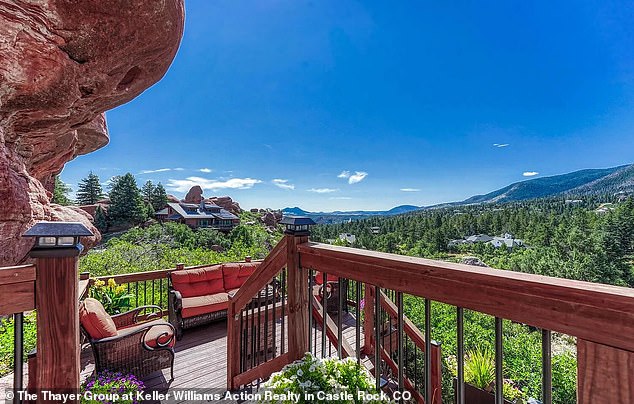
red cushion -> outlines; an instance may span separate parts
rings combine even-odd
[[[98,300],[91,298],[87,298],[79,305],[79,315],[81,324],[92,339],[99,339],[116,336],[117,334],[117,329],[110,315],[105,310],[102,305]]]
[[[149,325],[153,325],[144,336],[144,340],[147,345],[155,349],[159,344],[164,347],[167,342],[169,347],[173,347],[175,344],[175,338],[173,338],[173,331],[167,322],[159,319],[119,329],[118,334],[130,332],[130,330],[135,330],[147,327]]]
[[[240,288],[249,277],[255,270],[258,267],[259,263],[255,263],[230,263],[222,264],[222,269],[224,281],[224,288],[228,291],[234,289]]]
[[[211,313],[228,309],[228,293],[217,293],[217,294],[202,296],[183,298],[182,303],[182,317],[187,318],[209,313]]]
[[[223,272],[218,264],[213,266],[172,272],[171,275],[172,284],[175,290],[179,291],[183,297],[192,297],[201,296],[225,292],[223,280]]]
[[[315,278],[316,284],[321,285],[323,282],[323,274],[320,272],[316,271],[315,274]],[[329,274],[326,274],[326,278],[327,282],[335,282],[339,280],[337,276]]]

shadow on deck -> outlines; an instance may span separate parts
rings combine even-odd
[[[170,370],[166,369],[152,374],[142,379],[146,386],[146,392],[157,392],[163,394],[169,393],[169,400],[144,401],[151,403],[207,403],[214,402],[231,403],[231,400],[195,400],[192,396],[177,398],[177,394],[205,393],[226,394],[227,378],[227,321],[219,321],[208,325],[185,330],[182,339],[175,344],[174,380],[170,381]],[[87,343],[82,346],[81,361],[82,370],[81,375],[82,382],[94,374],[94,360],[91,348]],[[356,349],[355,342],[356,337],[354,316],[346,312],[343,320],[344,324],[343,331],[344,338]],[[313,328],[313,352],[321,355],[321,328]],[[324,356],[336,355],[336,348],[328,340]],[[363,338],[361,334],[361,342],[363,345]]]

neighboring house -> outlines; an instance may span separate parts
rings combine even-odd
[[[353,234],[347,233],[343,233],[339,235],[339,238],[340,240],[348,242],[350,244],[354,244],[356,241],[356,236]]]
[[[485,234],[476,234],[478,235],[473,235],[466,238],[466,243],[476,243],[481,242],[485,243],[490,241],[494,238],[490,236]]]
[[[208,228],[229,232],[240,223],[240,219],[232,213],[213,203],[204,201],[199,204],[187,203],[182,202],[178,203],[171,202],[163,209],[156,213],[157,219],[163,221],[172,221],[186,224],[193,228]]]
[[[523,247],[524,245],[523,240],[515,239],[513,235],[509,233],[505,233],[504,235],[500,237],[497,236],[493,237],[485,234],[479,234],[470,236],[464,239],[460,239],[452,240],[448,243],[448,247],[455,247],[462,244],[489,243],[495,248],[506,247],[511,250],[516,247]]]
[[[372,234],[379,234],[380,232],[380,227],[371,227],[370,230]]]
[[[603,214],[607,213],[615,209],[616,208],[614,204],[612,203],[603,203],[599,205],[599,206],[595,211],[596,213]]]

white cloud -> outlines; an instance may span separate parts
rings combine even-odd
[[[343,171],[336,177],[341,178],[349,178],[350,176],[350,172],[346,170]]]
[[[356,171],[354,175],[350,175],[350,177],[348,179],[349,184],[354,184],[360,182],[366,178],[368,174],[367,172],[357,171]]]
[[[350,200],[353,198],[349,197],[342,196],[340,197],[331,197],[328,199],[333,200]]]
[[[184,171],[185,169],[181,167],[177,167],[179,168],[175,168],[172,170],[177,171]]]
[[[523,176],[528,177],[530,177],[535,176],[539,174],[539,172],[533,171],[528,171],[523,173]]]
[[[288,180],[284,179],[273,179],[272,182],[274,185],[280,188],[290,190],[294,190],[295,188],[296,187],[292,184],[288,184]]]
[[[199,185],[204,190],[235,189],[250,189],[256,184],[263,182],[259,179],[247,178],[232,178],[227,180],[209,179],[198,177],[187,177],[185,180],[169,179],[166,187],[170,190],[180,192],[187,192],[192,186]]]
[[[172,169],[170,168],[159,168],[161,169],[149,170],[143,170],[138,174],[148,174],[155,173],[172,171]],[[176,170],[175,168],[174,170]]]
[[[211,173],[212,171],[212,169],[208,168],[200,168],[198,171],[205,173]]]
[[[507,147],[511,144],[504,144],[494,143],[493,146],[498,148],[502,148]]]
[[[420,189],[416,188],[401,188],[400,191],[405,192],[420,192]]]
[[[332,193],[338,191],[338,189],[328,188],[312,188],[307,190],[310,192],[312,192],[321,194],[328,193]]]

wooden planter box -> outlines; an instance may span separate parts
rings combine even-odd
[[[464,386],[465,394],[465,404],[495,404],[495,396],[494,394],[478,388],[465,382]],[[458,390],[457,389],[457,379],[454,379],[454,391]],[[512,404],[514,403],[505,399],[504,402],[506,404]]]

